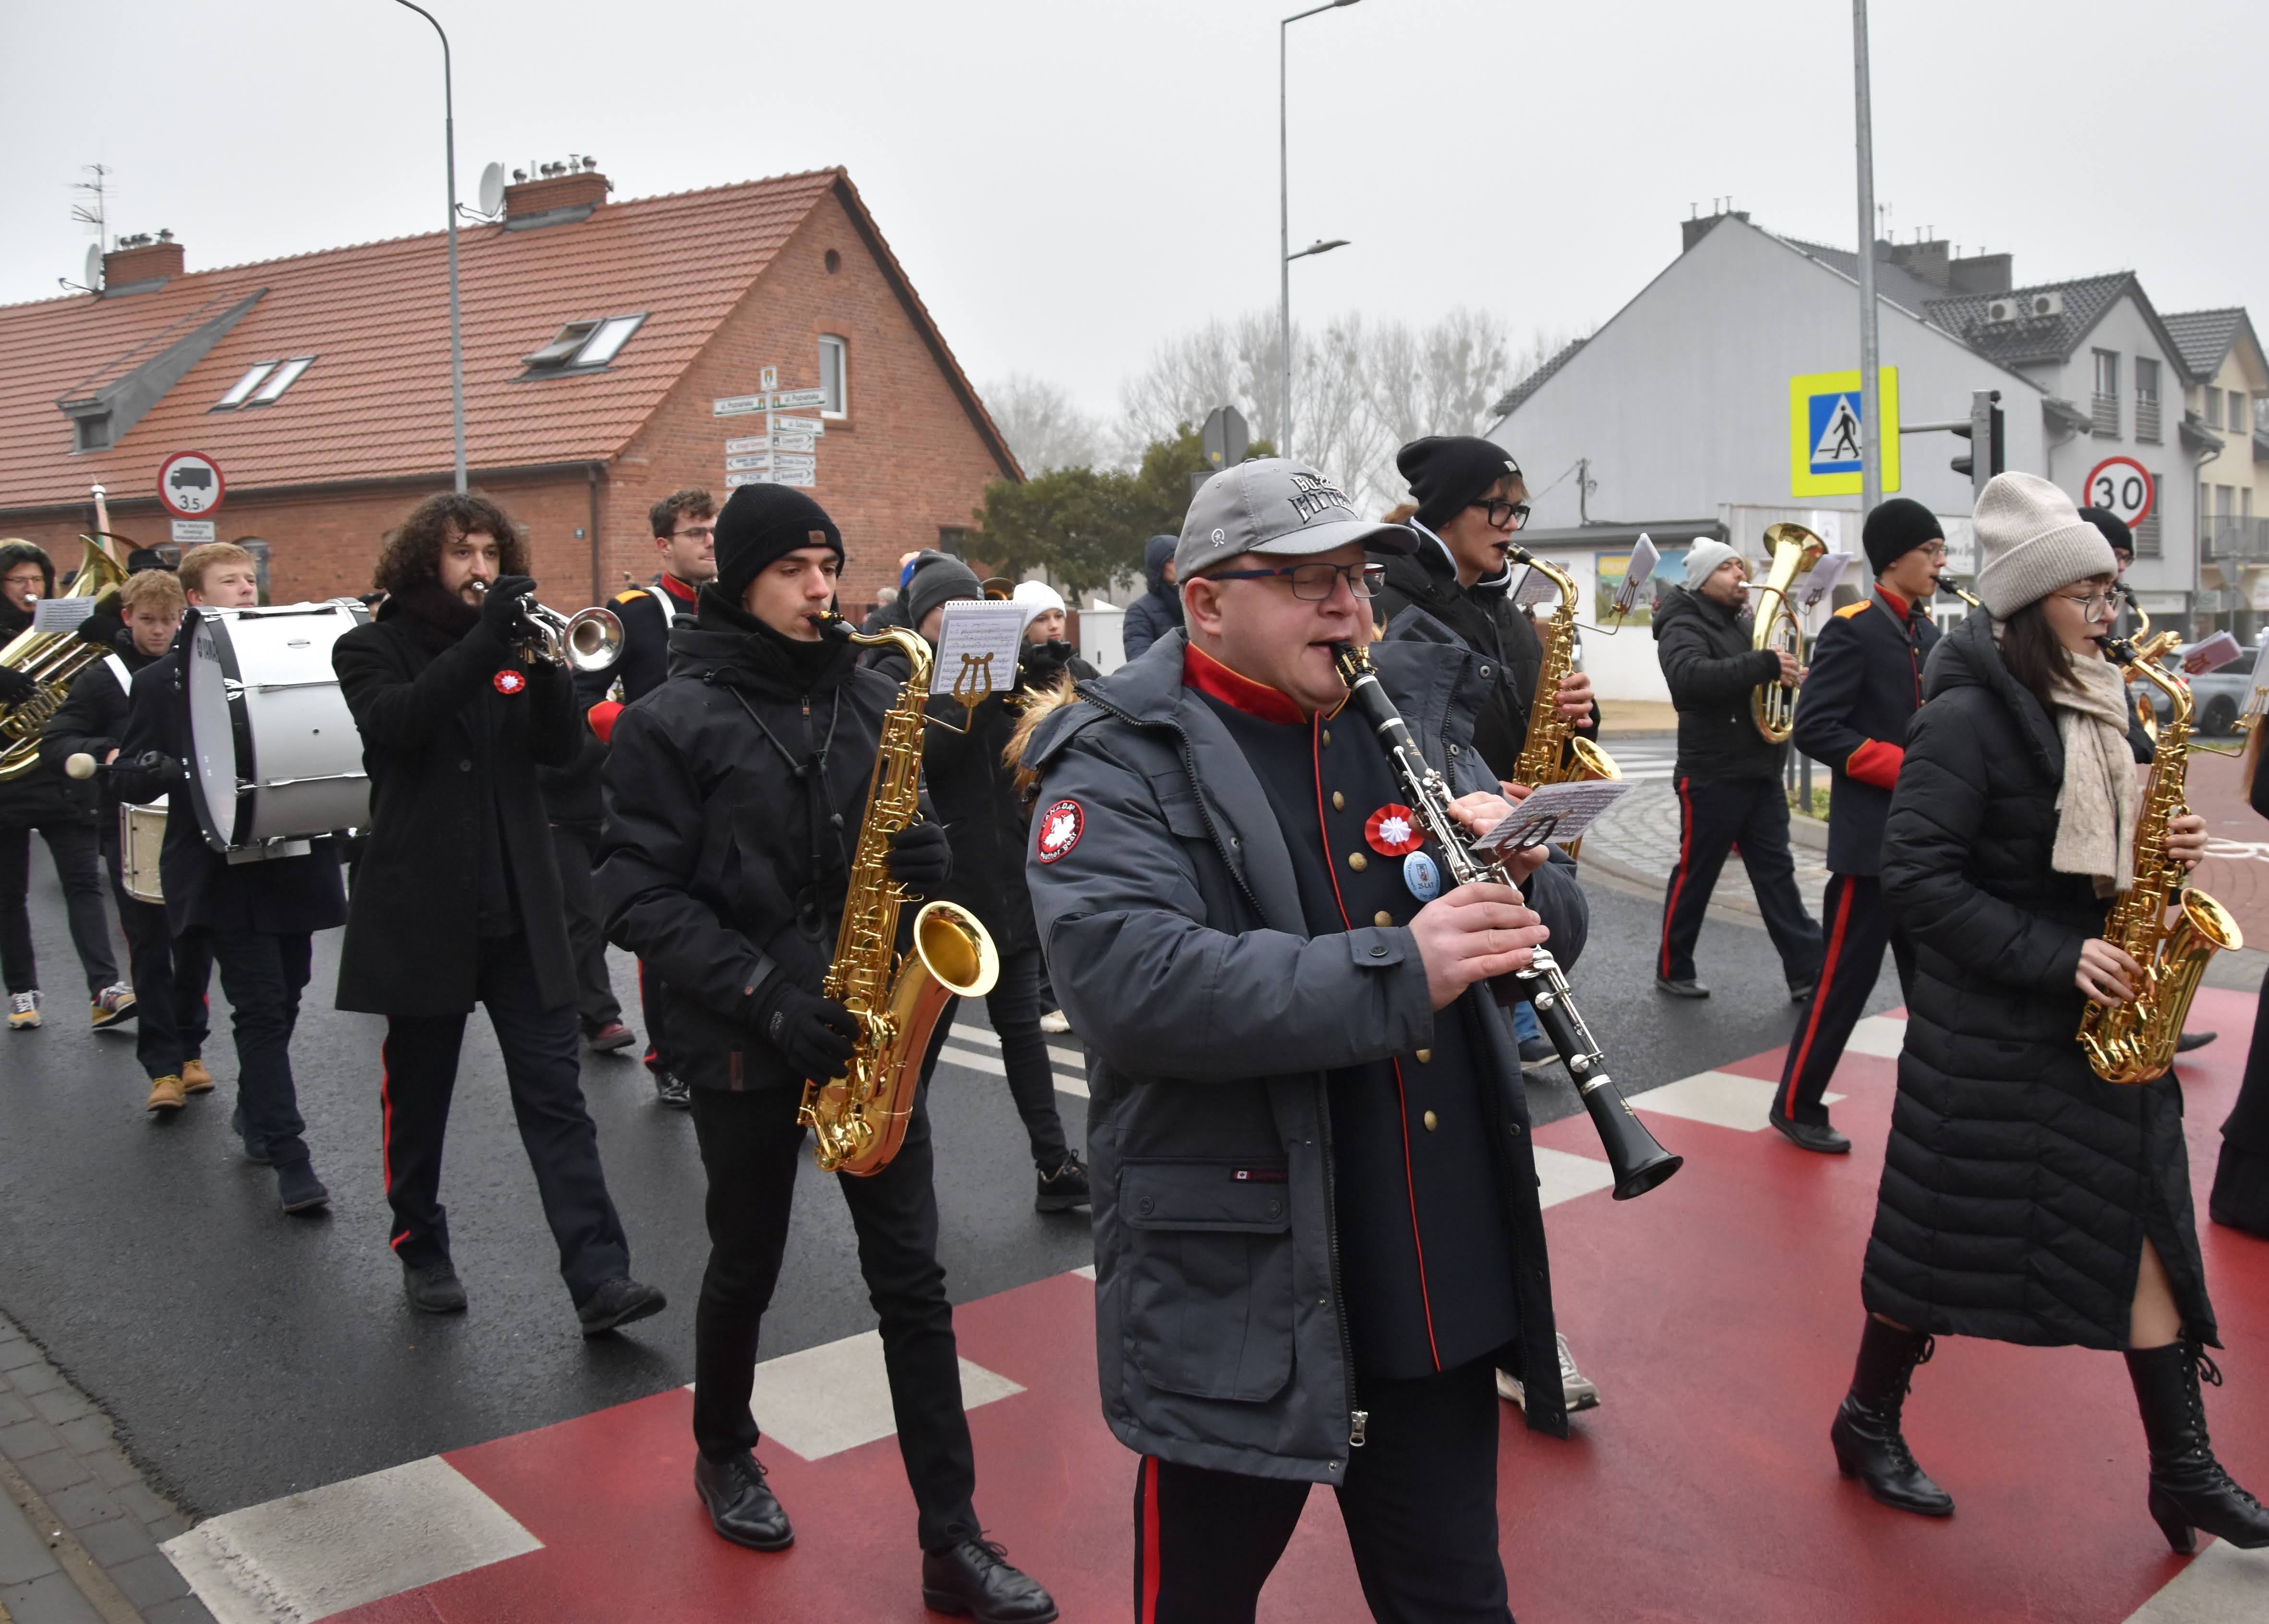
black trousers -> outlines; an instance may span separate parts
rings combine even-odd
[[[667,1049],[666,988],[657,974],[641,960],[638,961],[639,990],[642,1016],[647,1026],[647,1042],[643,1063],[656,1074],[672,1069]]]
[[[1667,980],[1691,980],[1696,975],[1693,954],[1711,893],[1727,855],[1738,845],[1768,930],[1792,987],[1812,979],[1819,971],[1823,951],[1821,927],[1808,916],[1794,881],[1786,801],[1778,778],[1708,780],[1682,777],[1675,781],[1682,816],[1680,857],[1667,884],[1657,974]]]
[[[60,820],[41,824],[0,823],[0,977],[10,994],[37,989],[38,978],[27,908],[30,835],[35,826],[46,843],[63,892],[70,932],[92,996],[119,980],[103,903],[103,882],[96,829],[89,823]]]
[[[269,1158],[277,1166],[308,1159],[289,1055],[301,995],[311,974],[312,937],[307,933],[279,934],[249,931],[216,931],[205,934],[232,1012],[232,1029],[238,1058],[238,1109],[240,1133],[248,1144],[264,1143]]]
[[[578,981],[577,1012],[583,1031],[589,1034],[620,1019],[621,1007],[613,992],[606,958],[606,942],[593,877],[598,836],[554,823],[551,831],[561,882],[562,898]]]
[[[1426,1379],[1396,1382],[1366,1378],[1360,1390],[1370,1412],[1366,1444],[1352,1452],[1337,1496],[1365,1600],[1374,1619],[1395,1624],[1467,1620],[1511,1624],[1497,1516],[1498,1405],[1491,1362],[1484,1358]],[[1312,1485],[1304,1480],[1265,1479],[1178,1465],[1145,1456],[1140,1465],[1134,1499],[1136,1624],[1252,1624],[1260,1592],[1298,1522]]]
[[[2269,1239],[2269,978],[2265,979],[2241,1089],[2234,1109],[2221,1127],[2222,1141],[2208,1212],[2214,1221]]]
[[[129,977],[137,1002],[137,1057],[149,1078],[180,1074],[187,1060],[200,1058],[210,1028],[208,990],[213,961],[211,943],[201,932],[174,937],[164,904],[144,902],[128,894],[124,887],[121,855],[115,842],[105,842],[104,854],[129,953]]]
[[[918,1507],[918,1536],[923,1549],[940,1549],[979,1532],[973,1508],[974,1456],[964,1410],[950,1306],[936,1252],[938,1218],[933,1180],[933,1148],[925,1092],[918,1096],[902,1148],[883,1171],[868,1177],[837,1177],[855,1232],[861,1273],[877,1316],[902,1460]],[[705,1213],[711,1246],[697,1310],[693,1430],[701,1454],[720,1460],[756,1447],[760,1431],[750,1408],[762,1321],[780,1271],[805,1130],[797,1123],[798,1090],[765,1089],[737,1093],[697,1087],[691,1091],[693,1117],[707,1184]]]
[[[1002,957],[994,989],[985,999],[989,1022],[1000,1041],[1009,1088],[1028,1135],[1031,1154],[1038,1170],[1052,1174],[1063,1166],[1068,1147],[1056,1099],[1053,1072],[1046,1035],[1039,1030],[1041,956],[1037,945],[1011,950]],[[950,1000],[936,1028],[922,1074],[922,1086],[926,1091],[960,1000]]]
[[[1823,899],[1827,941],[1819,985],[1814,997],[1800,1011],[1790,1042],[1775,1111],[1797,1122],[1826,1125],[1829,1114],[1821,1099],[1878,977],[1886,947],[1892,952],[1903,993],[1913,975],[1913,950],[1906,934],[1893,925],[1882,902],[1878,877],[1831,873]]]
[[[579,1307],[606,1281],[629,1275],[627,1240],[605,1185],[595,1129],[580,1088],[579,1035],[573,1006],[544,1007],[524,936],[482,941],[477,991],[502,1052],[515,1119],[558,1251],[561,1274]],[[390,1016],[383,1050],[384,1172],[392,1220],[390,1243],[405,1264],[422,1266],[449,1260],[447,1211],[438,1199],[446,1131],[466,1015]]]

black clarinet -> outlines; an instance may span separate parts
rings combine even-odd
[[[1501,1003],[1531,1001],[1541,1027],[1567,1067],[1603,1144],[1615,1177],[1612,1195],[1620,1201],[1643,1194],[1669,1178],[1682,1164],[1682,1157],[1667,1151],[1633,1112],[1607,1072],[1605,1057],[1573,1000],[1566,976],[1549,950],[1534,948],[1530,968],[1496,978],[1489,986]],[[1334,646],[1335,664],[1350,691],[1350,703],[1372,725],[1422,827],[1438,841],[1456,883],[1490,882],[1515,885],[1499,861],[1478,860],[1450,808],[1453,795],[1440,772],[1426,761],[1362,647],[1344,643]]]

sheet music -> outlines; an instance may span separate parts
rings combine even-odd
[[[934,695],[953,695],[972,707],[992,691],[1006,692],[1015,688],[1024,624],[1024,605],[1009,602],[958,600],[944,606],[929,691]]]
[[[2211,672],[2235,661],[2244,651],[2233,634],[2225,629],[2180,650],[2181,670],[2187,676],[2197,676]]]
[[[1798,602],[1805,609],[1814,607],[1829,594],[1857,557],[1848,552],[1828,552],[1818,559],[1804,578],[1804,583],[1798,594]]]
[[[1637,606],[1639,594],[1651,579],[1660,557],[1659,550],[1648,534],[1641,533],[1635,542],[1627,564],[1623,579],[1612,602],[1612,612],[1618,614],[1627,614]]]
[[[34,607],[33,630],[39,632],[72,632],[92,616],[96,601],[91,596],[39,599]]]
[[[1474,844],[1474,853],[1485,860],[1548,841],[1563,844],[1579,837],[1593,821],[1633,786],[1628,780],[1601,779],[1542,786],[1514,806],[1511,814]]]

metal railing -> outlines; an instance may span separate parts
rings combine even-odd
[[[2118,395],[2098,393],[2092,396],[2093,432],[2097,436],[2117,438],[2120,432],[2120,401]]]
[[[2269,520],[2256,517],[2210,516],[2199,520],[2201,558],[2207,561],[2269,562]]]
[[[2156,443],[2162,441],[2162,422],[2160,403],[2156,398],[2139,397],[2136,405],[2135,439],[2140,442]]]

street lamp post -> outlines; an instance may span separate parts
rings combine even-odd
[[[1874,254],[1875,230],[1873,171],[1870,74],[1866,0],[1853,0],[1859,235],[1857,262],[1860,312],[1861,436],[1862,520],[1881,500],[1881,424],[1879,410],[1880,352]]]
[[[461,495],[468,490],[468,481],[457,232],[458,208],[455,183],[453,91],[449,43],[445,31],[433,15],[410,0],[396,1],[425,18],[440,36],[444,55],[445,153],[447,168],[447,256],[449,287],[451,371],[455,444],[455,489]]]
[[[1331,0],[1280,20],[1280,356],[1282,365],[1282,385],[1278,455],[1289,457],[1291,454],[1291,409],[1292,359],[1289,306],[1290,266],[1293,259],[1345,244],[1341,241],[1317,244],[1296,255],[1289,245],[1289,146],[1287,132],[1288,36],[1290,24],[1323,11],[1355,4],[1357,0]]]

